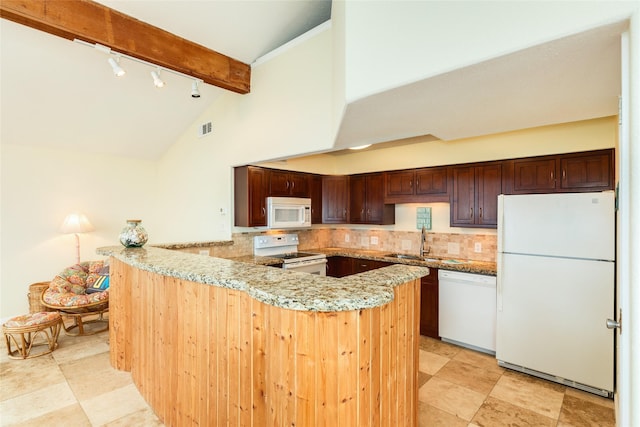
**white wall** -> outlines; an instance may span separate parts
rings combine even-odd
[[[636,5],[634,1],[496,1],[352,1],[345,4],[346,88],[346,101],[351,102],[387,90],[510,53],[548,41],[627,18]]]
[[[197,139],[195,123],[159,162],[159,172],[161,193],[159,214],[163,223],[162,238],[166,241],[198,241],[230,238],[232,219],[232,167],[272,158],[284,157],[331,148],[334,132],[332,114],[332,36],[329,25],[309,33],[303,45],[295,43],[279,55],[261,63],[252,69],[252,91],[249,95],[225,94],[210,107],[196,123],[206,120],[213,120],[213,134]],[[227,210],[225,215],[220,214],[220,208]]]
[[[153,206],[156,195],[156,166],[153,162],[127,159],[73,151],[40,149],[9,144],[3,141],[1,152],[1,201],[2,211],[1,226],[0,319],[29,312],[27,294],[31,283],[51,280],[62,269],[76,262],[75,236],[60,234],[59,228],[67,214],[77,210],[85,213],[95,227],[96,231],[80,235],[81,260],[101,259],[94,253],[97,246],[118,245],[118,234],[125,225],[125,219],[142,219],[152,242],[157,229]]]

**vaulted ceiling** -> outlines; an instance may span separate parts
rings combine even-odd
[[[454,139],[616,114],[620,83],[620,34],[625,28],[625,23],[615,23],[497,58],[357,100],[348,106],[335,144],[336,149],[363,144],[400,140],[428,134],[444,139]],[[224,90],[209,84],[200,84],[200,99],[190,97],[192,80],[170,73],[161,74],[167,85],[160,91],[152,85],[149,66],[123,58],[120,64],[127,69],[126,79],[116,79],[106,61],[108,55],[98,50],[3,19],[0,24],[1,141],[34,146],[84,150],[153,160],[159,158]],[[277,0],[259,1],[99,0],[103,5],[247,64],[329,19],[331,14],[331,0]]]
[[[107,63],[108,53],[1,18],[0,23],[1,86],[2,106],[1,117],[2,127],[0,136],[2,141],[32,146],[83,150],[148,159],[158,159],[214,100],[225,90],[209,84],[199,84],[201,98],[191,98],[192,79],[166,72],[160,74],[166,85],[160,91],[152,83],[150,66],[124,58],[120,62],[127,72],[125,78],[116,79]],[[98,0],[103,5],[249,65],[260,57],[331,18],[331,0],[208,1]]]

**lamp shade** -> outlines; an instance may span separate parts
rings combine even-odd
[[[60,231],[65,234],[72,233],[80,233],[92,231],[95,229],[88,219],[84,214],[80,213],[72,213],[67,215],[60,227]]]

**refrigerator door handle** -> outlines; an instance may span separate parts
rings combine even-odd
[[[497,259],[497,272],[496,283],[496,308],[498,312],[503,312],[503,297],[502,293],[503,289],[502,280],[502,274],[501,274],[503,263],[503,258],[504,254],[499,251]]]
[[[500,194],[498,197],[497,225],[497,252],[502,254],[503,250],[504,218],[504,195]]]

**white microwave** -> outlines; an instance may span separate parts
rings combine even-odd
[[[311,226],[311,198],[276,197],[267,197],[267,224],[270,229],[302,228]]]

